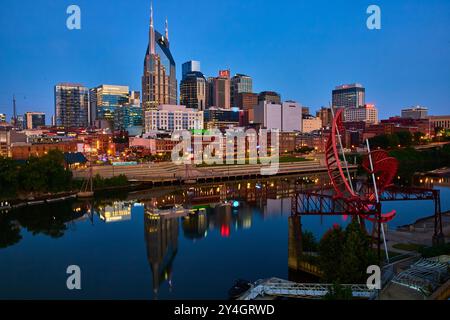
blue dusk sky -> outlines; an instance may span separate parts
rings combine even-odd
[[[155,27],[163,33],[165,17],[169,19],[171,47],[177,65],[178,81],[181,77],[181,64],[188,60],[200,60],[206,76],[216,75],[219,69],[230,69],[232,73],[246,73],[254,78],[254,91],[272,90],[280,92],[284,100],[295,100],[316,110],[331,101],[331,91],[336,85],[357,82],[365,85],[367,101],[377,104],[382,118],[399,114],[402,108],[414,105],[428,106],[431,114],[450,114],[450,1],[446,0],[307,0],[194,0],[154,0]],[[0,12],[0,113],[12,114],[12,94],[16,95],[19,114],[29,111],[45,111],[48,123],[54,108],[53,86],[60,82],[76,82],[92,87],[102,84],[129,85],[130,89],[140,91],[144,56],[148,40],[150,0],[2,0]],[[367,7],[373,3],[381,7],[382,30],[370,30],[366,27]],[[67,30],[66,25],[66,9],[71,3],[81,7],[81,30]]]

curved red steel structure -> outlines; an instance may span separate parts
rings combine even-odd
[[[325,158],[329,177],[337,198],[355,203],[351,208],[355,211],[348,214],[357,215],[371,222],[384,223],[391,221],[396,215],[395,211],[385,214],[381,214],[376,218],[369,214],[376,207],[377,199],[374,190],[371,194],[363,195],[359,195],[355,192],[350,179],[345,171],[348,169],[343,166],[340,156],[339,146],[341,146],[341,138],[345,132],[345,128],[343,124],[343,109],[339,109],[334,117],[330,135],[326,145]],[[390,157],[386,151],[382,150],[376,150],[367,155],[363,160],[362,166],[369,175],[375,174],[376,188],[379,194],[391,186],[398,170],[398,161],[394,158]],[[373,171],[370,161],[370,156],[372,161]]]

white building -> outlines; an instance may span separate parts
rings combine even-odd
[[[294,131],[302,132],[302,119],[303,115],[302,110],[303,110],[302,106],[298,103],[293,101],[287,101],[282,104],[282,132],[296,132]]]
[[[354,108],[345,108],[344,113],[344,121],[347,122],[365,122],[369,124],[378,124],[378,109],[372,104],[366,104],[365,106]]]
[[[189,109],[185,106],[177,105],[161,105],[155,110],[150,110],[145,112],[145,132],[148,132],[158,130],[172,131],[185,130],[203,130],[203,111],[197,111],[193,109]]]
[[[320,130],[322,127],[322,121],[320,118],[316,117],[304,117],[302,121],[302,132],[305,133],[310,133],[314,131]]]
[[[269,130],[282,130],[282,105],[278,104],[269,103],[266,101],[261,101],[254,109],[254,122],[260,124]]]
[[[285,102],[282,104],[275,104],[265,101],[261,101],[254,109],[254,122],[260,124],[269,130],[279,130],[283,132],[288,132],[301,131],[302,127],[302,108],[300,104],[292,101]]]

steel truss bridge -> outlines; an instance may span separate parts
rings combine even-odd
[[[433,244],[438,244],[444,242],[441,208],[440,191],[431,189],[414,187],[404,187],[390,186],[383,190],[379,195],[380,202],[374,202],[369,196],[357,197],[344,197],[336,196],[332,188],[325,188],[313,190],[297,190],[292,200],[292,207],[291,212],[293,216],[317,215],[318,216],[349,216],[353,218],[363,217],[362,222],[364,224],[366,220],[374,223],[374,228],[372,232],[373,239],[377,241],[378,249],[380,255],[381,239],[380,231],[382,223],[389,221],[392,217],[383,218],[382,211],[382,203],[393,201],[433,201],[435,209],[434,216],[434,225]],[[360,188],[360,194],[367,195],[373,194],[373,190],[366,186]]]

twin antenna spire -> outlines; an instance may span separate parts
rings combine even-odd
[[[149,44],[149,48],[150,54],[155,54],[155,32],[154,28],[153,9],[153,2],[151,2],[150,9],[150,27]],[[166,17],[165,24],[165,39],[168,44],[169,40],[169,33],[168,20]]]

